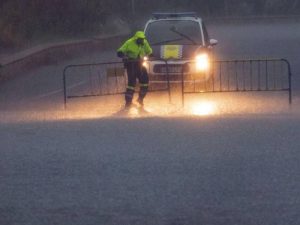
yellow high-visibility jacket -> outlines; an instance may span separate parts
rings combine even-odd
[[[144,32],[140,31],[138,31],[134,36],[126,41],[117,51],[120,52],[124,53],[129,59],[137,59],[142,58],[145,56],[152,54],[152,50],[147,40],[146,40]],[[144,40],[144,44],[142,45],[138,45],[135,41],[139,38],[143,38]]]

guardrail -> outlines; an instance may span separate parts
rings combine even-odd
[[[226,92],[256,92],[267,91],[272,92],[283,91],[288,92],[289,99],[289,103],[292,104],[292,77],[291,66],[288,60],[284,59],[250,59],[248,60],[225,60],[213,61],[211,64],[209,79],[202,81],[197,81],[197,76],[197,74],[193,76],[194,79],[187,78],[189,74],[182,68],[181,79],[182,106],[184,106],[185,98],[185,94],[207,93]],[[183,68],[187,66],[192,66],[197,62],[191,61],[184,64]],[[198,76],[202,76],[200,72]]]
[[[69,65],[64,68],[63,73],[64,108],[66,108],[68,99],[76,98],[93,97],[100,96],[119,95],[124,94],[127,86],[127,81],[126,70],[123,62],[105,62],[101,63]],[[165,74],[161,76],[163,78],[158,86],[157,84],[154,85],[150,79],[149,86],[149,92],[168,91],[169,102],[171,100],[170,81],[168,69],[168,62],[165,60],[154,60],[158,62],[165,64],[167,69]]]

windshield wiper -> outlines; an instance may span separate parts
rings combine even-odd
[[[175,27],[171,27],[170,30],[171,31],[179,35],[179,36],[183,37],[188,40],[191,41],[194,45],[198,45],[199,44],[190,37],[189,36],[182,33],[178,31],[177,31]]]
[[[151,45],[160,45],[165,44],[170,42],[179,41],[183,40],[183,38],[179,38],[181,39],[172,39],[158,42],[154,43],[149,44]]]

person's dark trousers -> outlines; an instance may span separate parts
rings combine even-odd
[[[142,67],[141,70],[140,74],[139,74],[140,76],[138,77],[140,86],[139,97],[139,98],[142,102],[143,100],[147,94],[149,85],[149,79],[148,74],[146,68]]]
[[[126,90],[125,97],[126,104],[130,104],[132,101],[134,95],[136,83],[137,78],[139,80],[140,86],[139,99],[143,101],[148,91],[149,81],[147,70],[143,67],[142,67],[140,62],[127,62],[125,66],[126,66],[128,78],[128,85]]]

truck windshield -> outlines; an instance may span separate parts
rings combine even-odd
[[[189,20],[162,20],[154,22],[148,24],[145,32],[148,40],[150,44],[155,45],[171,44],[188,45],[196,45],[194,44],[201,45],[202,43],[202,39],[201,30],[198,22],[193,21]]]

